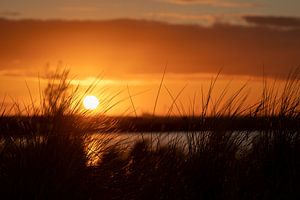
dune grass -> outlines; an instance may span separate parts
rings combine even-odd
[[[204,126],[209,128],[196,130],[188,126],[182,135],[163,142],[164,133],[160,136],[141,139],[126,147],[104,135],[101,140],[92,138],[88,131],[92,129],[99,130],[112,129],[115,125],[102,116],[96,123],[89,123],[85,112],[79,109],[82,94],[78,94],[78,87],[72,88],[68,79],[68,71],[58,72],[52,76],[48,86],[41,95],[41,104],[38,108],[33,104],[27,107],[26,116],[22,116],[23,111],[15,104],[15,108],[20,114],[8,119],[3,113],[1,118],[0,165],[0,192],[3,199],[300,199],[300,169],[300,75],[298,68],[287,77],[284,90],[279,91],[273,83],[270,87],[265,81],[261,100],[252,106],[244,106],[248,95],[243,92],[244,85],[230,97],[226,98],[226,89],[216,100],[212,100],[212,92],[217,78],[213,80],[207,94],[202,94],[202,112],[200,116],[184,116],[199,126]],[[230,130],[230,122],[242,119],[244,124],[250,123],[260,128],[254,133],[252,129]],[[176,96],[171,107],[177,107]],[[93,89],[91,85],[86,93]],[[161,81],[159,92],[162,87]],[[81,120],[86,117],[87,121]],[[92,165],[91,160],[95,161]]]

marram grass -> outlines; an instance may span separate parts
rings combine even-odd
[[[280,92],[274,87],[270,87],[265,83],[261,98],[257,103],[245,108],[244,103],[247,97],[242,92],[243,87],[226,100],[224,91],[216,101],[212,101],[211,95],[216,80],[213,80],[207,94],[202,97],[202,112],[200,116],[185,116],[184,120],[190,120],[199,125],[208,128],[195,130],[188,126],[180,137],[164,141],[165,134],[157,135],[138,140],[129,145],[124,145],[105,134],[101,138],[95,139],[89,134],[89,130],[113,130],[117,131],[118,124],[108,120],[103,116],[97,123],[81,120],[87,115],[79,109],[81,98],[77,88],[70,90],[67,70],[55,75],[41,96],[41,104],[38,108],[32,104],[26,108],[27,116],[21,114],[13,117],[5,116],[4,109],[1,105],[0,154],[0,186],[1,198],[6,199],[191,199],[299,199],[300,163],[300,127],[299,119],[300,97],[299,70],[297,69],[287,78],[284,90]],[[260,128],[254,129],[247,128],[234,130],[228,128],[228,123],[243,119],[239,126],[247,127],[248,122]],[[176,97],[171,105],[176,108]],[[23,113],[16,104],[15,110]],[[92,85],[88,90],[94,89]]]

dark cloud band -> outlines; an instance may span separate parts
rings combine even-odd
[[[279,27],[296,28],[300,28],[300,18],[292,17],[283,17],[265,16],[244,16],[244,18],[246,21],[247,22],[255,25],[264,26],[272,26]]]
[[[98,73],[103,70],[108,74],[160,73],[162,66],[168,61],[168,72],[177,73],[214,73],[223,67],[223,73],[251,75],[262,75],[263,65],[266,72],[279,75],[286,74],[288,68],[300,65],[300,29],[294,29],[284,30],[271,28],[263,23],[259,26],[250,26],[218,24],[210,27],[203,27],[195,25],[175,25],[159,22],[135,20],[89,21],[62,21],[14,20],[2,20],[0,22],[0,46],[0,69],[26,69],[44,65],[48,61],[54,63],[61,60],[82,73]],[[287,24],[282,22],[278,24]]]

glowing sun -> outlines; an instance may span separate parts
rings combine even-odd
[[[85,108],[85,109],[90,110],[94,110],[98,107],[99,103],[99,102],[98,98],[92,95],[88,95],[90,96],[86,96],[83,100],[83,104]]]

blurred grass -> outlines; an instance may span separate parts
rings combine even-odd
[[[202,94],[202,112],[200,116],[183,116],[189,125],[182,130],[184,134],[163,142],[165,134],[155,137],[144,137],[128,146],[121,145],[122,141],[116,142],[105,134],[99,139],[91,137],[89,130],[113,130],[117,125],[103,116],[96,122],[87,123],[89,119],[87,113],[79,108],[83,95],[94,89],[94,85],[90,86],[84,94],[78,93],[78,87],[72,88],[68,79],[68,70],[58,71],[51,76],[48,86],[41,95],[41,104],[39,108],[32,102],[25,111],[26,116],[17,104],[13,107],[19,114],[10,119],[5,116],[5,107],[1,103],[0,156],[0,186],[1,198],[8,199],[300,199],[300,132],[299,114],[300,102],[300,71],[297,67],[287,78],[284,90],[279,91],[274,83],[263,82],[264,86],[260,100],[254,105],[246,106],[247,93],[244,93],[244,86],[227,98],[227,86],[217,99],[212,99],[212,94],[217,77],[213,79],[207,94]],[[170,108],[179,108],[176,95]],[[150,115],[151,120],[147,126],[152,126],[158,118]],[[238,130],[230,128],[239,120]],[[164,84],[162,79],[159,92]],[[193,129],[194,125],[201,129]],[[13,124],[7,121],[13,119]]]

